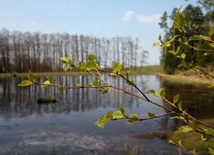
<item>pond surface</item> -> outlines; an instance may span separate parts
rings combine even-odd
[[[123,106],[127,114],[136,113],[141,117],[148,117],[148,112],[159,114],[165,114],[164,110],[157,107],[146,102],[127,95],[114,92],[103,95],[94,89],[74,89],[60,92],[55,88],[48,87],[32,86],[24,88],[16,87],[24,79],[20,78],[2,78],[0,82],[0,154],[19,154],[23,155],[34,154],[56,155],[85,154],[150,154],[185,154],[178,147],[168,144],[166,140],[161,138],[158,134],[172,131],[176,129],[178,125],[168,117],[131,124],[125,121],[112,121],[103,129],[99,128],[94,124],[100,116],[110,110],[115,111],[119,106]],[[194,96],[192,103],[188,97],[188,104],[191,104],[193,110],[189,109],[189,112],[198,117],[200,117],[205,114],[209,117],[214,117],[213,111],[214,106],[210,103],[214,101],[212,91],[203,90],[203,101],[203,105],[198,103],[194,104],[195,100]],[[164,84],[159,77],[142,75],[133,76],[138,86],[145,92],[149,89],[159,90]],[[54,83],[63,84],[70,86],[80,83],[87,84],[93,81],[93,77],[87,76],[64,76],[60,77],[53,77]],[[138,92],[119,79],[106,76],[102,76],[105,80],[116,85],[138,94]],[[37,100],[45,95],[49,95],[59,100],[57,103],[37,105]],[[167,91],[168,96],[173,95],[177,93],[177,89],[169,88]],[[150,99],[163,105],[162,100],[149,95],[148,96]],[[195,91],[187,92],[193,96],[201,94],[201,92]],[[157,133],[156,136],[144,136],[150,133]],[[41,76],[38,80],[44,81],[46,79]]]

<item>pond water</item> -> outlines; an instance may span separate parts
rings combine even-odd
[[[110,121],[104,129],[100,129],[94,124],[100,116],[110,110],[115,111],[119,106],[123,106],[127,114],[136,113],[141,117],[148,117],[148,112],[159,114],[165,114],[164,110],[157,107],[146,102],[127,95],[114,92],[103,95],[98,91],[94,89],[73,89],[62,92],[57,91],[57,88],[34,86],[23,88],[17,86],[24,78],[0,78],[0,154],[20,154],[24,155],[33,154],[57,155],[84,154],[149,154],[187,154],[181,151],[178,147],[168,144],[167,141],[158,135],[175,130],[179,125],[168,117],[131,124],[126,121]],[[194,97],[188,99],[188,104],[190,107],[186,105],[188,111],[197,117],[214,117],[213,111],[214,109],[212,91],[203,90],[198,92],[191,88],[191,91],[179,91],[179,93],[184,92],[183,98],[185,99],[185,93],[189,96],[196,96],[202,94],[201,100]],[[147,75],[137,75],[133,77],[138,86],[145,92],[149,89],[158,90],[166,84],[157,76]],[[93,81],[93,77],[89,76],[62,76],[53,78],[54,83],[63,84],[70,86],[80,83],[87,84]],[[139,92],[128,86],[120,79],[103,75],[103,78],[107,81],[137,94]],[[45,95],[49,95],[58,99],[58,102],[51,104],[37,104],[37,100]],[[168,87],[167,92],[169,97],[177,93],[178,88]],[[163,101],[148,94],[150,99],[163,105]],[[44,82],[44,76],[37,79]],[[155,136],[150,136],[150,133],[156,133]],[[198,99],[201,103],[194,104]]]

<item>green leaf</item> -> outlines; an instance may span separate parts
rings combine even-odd
[[[185,59],[186,58],[186,54],[184,53],[182,53],[181,56],[182,59]]]
[[[61,56],[60,61],[66,64],[71,65],[72,62],[70,58],[66,56],[67,57],[62,57]]]
[[[153,94],[154,96],[155,92],[154,90],[149,90],[148,89],[147,94]]]
[[[46,80],[43,84],[42,86],[45,86],[53,84],[48,80]]]
[[[161,98],[164,97],[165,93],[165,88],[161,88],[158,94],[159,94]]]
[[[107,123],[112,119],[112,115],[113,113],[114,112],[110,111],[100,117],[96,122],[95,124],[100,128],[104,128]]]
[[[189,123],[189,128],[190,126],[193,130],[196,126],[197,124],[197,121],[195,119],[193,120]]]
[[[83,87],[82,86],[82,84],[78,83],[75,85],[79,88]]]
[[[130,119],[127,121],[131,123],[137,122],[141,121],[140,120],[137,114],[130,114],[129,117]]]
[[[96,60],[96,56],[92,54],[89,54],[88,57],[89,60],[92,61]]]
[[[154,43],[153,46],[154,47],[156,47],[160,45],[160,42],[158,41]]]
[[[120,111],[124,116],[125,112],[125,109],[124,111],[123,107],[120,106],[119,111],[120,109]]]
[[[36,81],[35,76],[32,72],[29,71],[28,76],[28,80],[35,82]]]
[[[201,138],[203,141],[207,141],[211,139],[212,137],[213,139],[213,137],[207,134],[203,133],[201,134]]]
[[[178,109],[181,110],[182,110],[182,101],[180,101],[177,106]]]
[[[102,94],[106,94],[110,92],[110,88],[103,88]]]
[[[157,116],[155,115],[157,114],[148,112],[148,116],[151,118],[155,118]]]
[[[178,55],[177,54],[174,50],[171,50],[168,52],[174,55]]]
[[[81,62],[77,62],[76,65],[76,67],[80,67],[79,68],[83,66],[83,63]]]
[[[97,78],[93,83],[94,88],[95,87],[98,86],[99,82],[99,80]]]
[[[173,101],[174,105],[175,104],[179,101],[179,94],[176,94],[178,95],[174,96]]]
[[[173,28],[178,29],[182,28],[184,26],[185,22],[185,15],[184,14],[180,12],[181,7],[180,7],[177,12],[175,16],[173,24]]]
[[[189,126],[181,126],[179,129],[180,132],[185,133],[186,133],[193,130],[194,129]]]
[[[162,41],[161,33],[160,35],[159,33],[158,40],[161,41]]]
[[[58,88],[56,88],[60,91],[62,91],[66,90],[66,87],[62,86],[58,86]]]
[[[115,111],[112,116],[113,116],[114,119],[120,119],[124,118],[124,116],[120,110],[116,111]]]
[[[131,114],[130,113],[129,118],[134,119],[139,119],[137,114]]]
[[[17,85],[23,87],[28,86],[33,84],[33,82],[29,80],[24,80],[19,84]]]
[[[156,92],[153,90],[149,90],[148,89],[147,94],[152,94],[157,97],[162,98],[164,97],[165,92],[165,88],[161,88],[158,92]]]
[[[113,68],[113,73],[120,73],[121,69],[122,69],[122,65],[120,64],[121,63],[117,61],[114,65]]]
[[[70,69],[70,65],[66,65],[64,68],[65,73],[66,72]]]
[[[98,68],[97,67],[96,63],[93,61],[89,60],[89,62],[88,60],[84,66],[86,70],[90,70]]]
[[[211,148],[209,148],[209,151],[210,155],[214,155],[214,150]]]
[[[47,80],[51,81],[49,82],[52,83],[52,79],[50,75],[48,75],[47,78]]]
[[[209,44],[213,49],[214,47],[214,43],[209,43]]]
[[[172,119],[185,120],[185,118],[181,116],[176,116],[172,117]]]
[[[130,70],[126,72],[126,79],[129,79],[131,71],[132,70]]]

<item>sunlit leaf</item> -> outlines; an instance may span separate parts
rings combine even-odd
[[[209,151],[210,155],[214,155],[214,150],[211,148],[209,148]]]
[[[155,92],[154,90],[149,90],[148,89],[147,94],[153,94],[154,96]]]
[[[51,81],[49,82],[52,83],[52,79],[50,75],[48,75],[47,78],[47,80]]]
[[[112,119],[112,115],[113,113],[114,112],[110,111],[100,117],[96,122],[95,124],[100,128],[104,128],[107,123]]]
[[[188,126],[192,128],[193,129],[196,127],[197,123],[197,121],[195,119],[191,121]]]
[[[29,80],[24,80],[19,84],[17,85],[23,87],[28,86],[33,84],[33,82]]]
[[[46,80],[43,84],[42,86],[45,86],[53,84],[48,80]]]
[[[91,60],[87,61],[85,65],[83,66],[88,70],[96,69],[97,67],[96,63],[93,61],[89,61]]]
[[[61,56],[60,61],[66,64],[71,65],[71,61],[72,62],[70,58],[71,57],[62,57]]]
[[[160,95],[160,97],[164,97],[165,93],[165,88],[161,88],[159,93]]]
[[[126,79],[129,79],[131,71],[130,70],[126,72]]]
[[[114,65],[113,68],[113,72],[116,73],[120,73],[121,69],[122,69],[122,65],[120,64],[121,63],[117,61]]]
[[[130,119],[127,121],[131,123],[137,122],[141,121],[140,120],[137,114],[130,114],[129,117]]]
[[[182,110],[182,101],[180,101],[177,105],[178,109],[181,110]]]
[[[131,114],[128,116],[132,119],[139,119],[137,114]]]
[[[94,88],[95,87],[98,86],[99,82],[100,81],[96,79],[93,83]]]
[[[120,111],[124,116],[125,112],[124,108],[120,106],[119,111],[120,109]]]
[[[60,91],[62,91],[66,90],[66,87],[62,86],[58,86],[58,88],[56,88]]]
[[[83,87],[82,86],[82,84],[78,83],[75,85],[79,88]]]
[[[209,43],[209,44],[213,49],[214,47],[214,43]]]
[[[119,119],[124,118],[124,116],[120,110],[116,111],[115,111],[112,116],[113,116],[114,119]]]
[[[35,76],[32,72],[29,71],[28,76],[28,80],[35,82],[36,81]]]
[[[181,126],[179,129],[180,132],[185,133],[186,133],[193,130],[194,129],[189,126]]]
[[[182,53],[181,56],[182,59],[185,59],[186,58],[186,54],[184,53]]]
[[[70,68],[70,66],[68,64],[65,68],[64,66],[64,71],[67,72]]]
[[[179,100],[179,95],[178,93],[175,97],[174,95],[173,102],[174,104],[178,102]]]
[[[151,118],[155,118],[156,116],[156,114],[148,112],[148,116]]]
[[[158,41],[154,43],[153,46],[154,47],[161,45],[160,44],[160,42]]]
[[[202,133],[201,136],[201,138],[203,141],[207,141],[211,139],[212,137],[213,139],[213,137],[207,134]]]
[[[176,116],[172,117],[172,119],[185,120],[185,118],[181,116]]]
[[[185,22],[185,15],[184,14],[180,12],[181,7],[180,7],[177,12],[175,16],[173,24],[173,28],[175,28],[179,29],[183,27]]]
[[[92,61],[96,60],[96,56],[93,54],[89,54],[88,57],[89,60]]]

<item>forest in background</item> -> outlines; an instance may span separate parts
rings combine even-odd
[[[97,56],[97,60],[103,68],[107,68],[112,67],[112,64],[116,61],[120,61],[124,67],[132,67],[142,65],[146,63],[146,59],[148,55],[148,51],[142,50],[139,46],[139,39],[137,38],[133,39],[132,37],[120,37],[118,36],[110,39],[104,38],[98,38],[93,36],[79,35],[71,35],[67,33],[60,34],[60,33],[47,34],[43,34],[39,32],[31,33],[26,31],[25,33],[16,31],[11,32],[6,29],[2,29],[0,32],[0,66],[5,67],[7,72],[11,71],[20,72],[27,72],[30,70],[33,72],[43,72],[62,71],[62,64],[59,60],[60,57],[69,56],[73,62],[82,61],[80,62],[85,62],[89,53],[95,54]]]
[[[209,32],[212,27],[213,29],[214,15],[214,0],[209,0],[211,1],[206,1],[202,2],[198,1],[199,6],[194,6],[190,4],[184,8],[181,8],[181,12],[185,15],[186,19],[185,27],[184,27],[183,31],[187,33],[181,38],[174,40],[170,47],[163,49],[161,55],[161,64],[165,72],[169,74],[174,74],[178,67],[182,63],[182,59],[174,55],[174,52],[183,53],[185,54],[185,62],[190,65],[199,66],[206,68],[209,72],[214,70],[214,61],[213,48],[209,42],[205,41],[200,41],[200,39],[192,39],[191,36],[196,35],[200,38],[200,36],[205,35]],[[179,30],[173,28],[172,24],[174,20],[178,8],[174,8],[170,15],[166,12],[162,15],[161,20],[159,24],[162,29],[163,29],[165,33],[162,39],[165,42],[170,40],[174,36],[179,36],[180,34]]]

